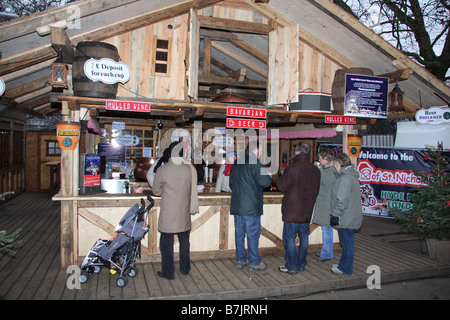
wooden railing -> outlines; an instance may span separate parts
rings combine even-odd
[[[6,197],[7,200],[25,191],[25,165],[16,165],[14,166],[0,169],[0,194],[13,190],[14,194]]]

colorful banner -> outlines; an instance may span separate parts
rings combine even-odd
[[[380,148],[362,148],[358,157],[357,170],[360,175],[359,182],[360,180],[363,211],[364,214],[381,216],[392,216],[391,209],[396,208],[403,210],[407,210],[412,208],[413,204],[410,200],[411,191],[411,186],[419,186],[423,185],[418,177],[411,170],[431,172],[434,165],[425,151],[406,149]],[[446,153],[446,157],[450,157],[450,153]]]

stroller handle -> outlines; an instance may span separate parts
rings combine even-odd
[[[142,197],[140,200],[141,204],[141,206],[139,210],[139,212],[143,212],[145,208],[146,212],[147,211],[151,208],[152,208],[154,204],[154,200],[149,196],[147,196],[147,200],[151,203],[146,207],[145,206],[145,201]]]
[[[147,200],[151,203],[147,206],[146,210],[148,210],[154,206],[154,199],[152,199],[148,194],[147,196]],[[143,202],[143,199],[140,200]]]

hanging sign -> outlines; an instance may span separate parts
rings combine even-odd
[[[119,82],[124,83],[128,82],[130,78],[130,72],[128,67],[125,63],[121,62],[117,62],[111,59],[107,58],[103,58],[98,60],[91,58],[85,62],[84,67],[84,73],[90,80],[94,81],[100,81],[106,84],[114,84]]]
[[[436,124],[445,123],[450,123],[450,108],[446,107],[430,107],[432,108],[425,109],[421,109],[416,112],[415,117],[416,121],[420,123]]]
[[[135,136],[132,136],[128,134],[124,135],[120,135],[115,138],[116,143],[120,145],[129,146],[134,146],[138,145],[140,140],[139,137]]]
[[[80,125],[78,124],[67,122],[64,122],[57,124],[57,139],[59,143],[62,150],[74,150],[80,138]]]
[[[247,119],[231,118],[227,118],[227,127],[230,128],[241,128],[260,129],[266,129],[266,120]]]
[[[345,79],[344,115],[360,117],[377,118],[387,118],[387,110],[388,94],[389,78],[363,75],[350,74],[346,74]]]
[[[356,118],[351,116],[333,115],[325,115],[325,123],[336,124],[356,124]]]
[[[0,96],[3,95],[4,91],[5,93],[6,86],[4,81],[1,77],[0,79]]]
[[[110,100],[106,100],[106,110],[122,111],[141,112],[150,112],[151,107],[150,103],[134,101],[128,101]]]
[[[227,116],[235,117],[256,118],[266,118],[266,110],[264,109],[249,108],[237,107],[227,106]]]

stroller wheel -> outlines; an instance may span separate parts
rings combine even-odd
[[[79,279],[80,283],[84,284],[85,283],[88,281],[90,275],[89,272],[86,271],[82,271],[80,274]]]
[[[116,285],[119,287],[123,287],[127,284],[128,280],[126,277],[119,277],[116,281]]]
[[[136,266],[132,266],[129,270],[128,272],[128,276],[131,277],[133,277],[137,276],[138,272],[138,270]]]
[[[94,265],[94,271],[92,271],[96,274],[100,273],[101,271],[101,266],[96,265],[95,267]]]

